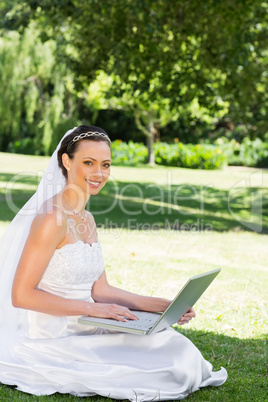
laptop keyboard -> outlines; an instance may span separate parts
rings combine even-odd
[[[126,326],[130,328],[139,329],[148,329],[152,327],[156,322],[159,318],[160,316],[159,314],[141,311],[131,311],[140,319],[138,320],[133,320],[129,319],[128,318],[126,322],[123,322],[117,321],[117,325],[119,325],[123,327]]]

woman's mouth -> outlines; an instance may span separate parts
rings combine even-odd
[[[86,181],[89,185],[90,187],[97,188],[99,187],[101,183],[100,181],[96,181],[88,180],[86,178]]]

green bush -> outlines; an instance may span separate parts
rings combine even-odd
[[[244,138],[240,143],[234,140],[234,139],[228,142],[225,138],[219,138],[216,142],[217,145],[221,147],[222,150],[227,157],[229,165],[241,166],[258,167],[268,167],[268,144],[260,140],[259,138],[252,140],[248,138]]]
[[[181,166],[181,164],[178,164],[179,160],[178,161],[180,143],[176,144],[169,144],[164,142],[154,143],[155,161],[156,163],[161,165],[172,166]]]
[[[227,157],[220,148],[212,145],[202,144],[195,145],[178,143],[170,144],[160,142],[155,144],[154,148],[155,152],[155,160],[157,164],[171,166],[175,166],[187,168],[198,169],[219,169],[227,164]]]
[[[135,165],[142,163],[146,163],[148,155],[148,151],[145,145],[141,143],[135,143],[131,141],[127,143],[120,140],[113,141],[111,146],[112,152],[112,156],[113,164],[121,164],[130,166]]]
[[[226,156],[219,147],[205,144],[203,145],[197,145],[177,143],[169,144],[162,142],[154,143],[155,160],[158,165],[173,166],[200,169],[220,169],[226,164],[227,160]],[[145,145],[141,143],[133,143],[131,140],[128,144],[119,140],[117,140],[112,143],[112,158],[114,164],[135,165],[146,162],[148,155],[148,151]]]
[[[7,152],[14,153],[22,154],[35,155],[44,155],[44,150],[42,144],[39,143],[35,138],[31,138],[27,137],[28,138],[23,138],[9,143],[7,148]]]

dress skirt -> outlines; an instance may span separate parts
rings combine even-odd
[[[184,336],[171,328],[149,336],[144,336],[113,332],[107,330],[92,328],[92,334],[74,335],[53,339],[29,339],[16,346],[14,364],[6,365],[0,364],[0,381],[6,384],[16,385],[18,390],[37,395],[47,395],[55,393],[68,393],[78,396],[92,396],[97,394],[114,399],[123,399],[133,401],[171,400],[180,400],[202,387],[211,385],[216,386],[223,384],[226,380],[227,374],[224,368],[217,372],[213,372],[211,364],[203,358],[199,350]]]

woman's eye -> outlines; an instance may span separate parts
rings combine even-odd
[[[110,168],[110,164],[106,163],[108,164],[104,164],[105,169],[106,168]]]
[[[92,162],[90,161],[85,161],[84,163],[87,165],[92,165]]]

